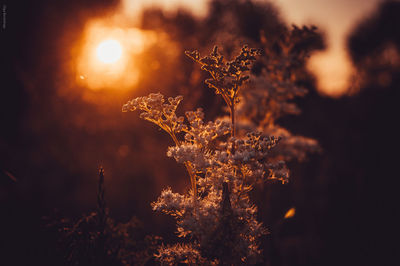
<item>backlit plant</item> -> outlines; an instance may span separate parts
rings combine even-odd
[[[152,203],[153,210],[160,211],[173,216],[177,223],[178,236],[187,239],[181,243],[171,246],[161,246],[156,255],[160,262],[167,264],[185,263],[190,264],[219,264],[224,265],[253,264],[260,261],[259,238],[268,232],[256,219],[257,209],[250,199],[249,192],[254,188],[256,183],[268,180],[278,180],[284,183],[288,181],[288,172],[284,162],[269,159],[269,155],[281,138],[263,135],[259,132],[248,132],[245,137],[238,137],[235,130],[236,126],[235,114],[244,82],[249,79],[248,73],[252,63],[262,51],[244,46],[238,56],[228,63],[215,47],[209,56],[203,57],[197,51],[185,53],[192,59],[200,64],[202,69],[210,73],[211,77],[205,83],[224,99],[230,112],[230,121],[220,120],[205,122],[202,109],[185,112],[186,119],[176,114],[177,107],[184,97],[179,96],[165,100],[163,95],[156,93],[134,99],[123,106],[123,111],[142,110],[140,117],[157,125],[171,136],[176,145],[168,148],[168,156],[185,165],[191,184],[191,189],[184,195],[172,192],[171,188],[164,189],[157,201]]]

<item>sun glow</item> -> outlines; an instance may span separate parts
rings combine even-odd
[[[122,53],[122,48],[119,42],[115,40],[105,40],[99,44],[96,50],[96,54],[98,59],[102,62],[105,63],[114,63],[118,61],[121,57]]]
[[[137,29],[133,27],[125,27],[117,26],[119,23],[106,20],[94,20],[88,22],[82,37],[82,42],[76,46],[77,58],[75,70],[76,72],[76,80],[79,84],[92,90],[115,89],[122,90],[131,89],[138,82],[140,75],[139,76],[140,65],[142,61],[142,53],[156,41],[154,33]]]

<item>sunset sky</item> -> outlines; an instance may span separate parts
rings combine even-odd
[[[346,42],[346,36],[359,21],[371,13],[381,0],[291,0],[273,0],[272,2],[280,11],[282,16],[286,21],[288,25],[293,24],[301,25],[306,24],[315,24],[325,35],[327,42],[327,50],[314,55],[309,63],[309,67],[317,76],[319,89],[328,94],[333,95],[337,95],[344,91],[350,86],[349,82],[352,72],[352,67],[350,62],[347,57],[345,46]],[[207,6],[208,0],[197,1],[189,0],[148,0],[144,1],[130,0],[122,0],[123,13],[128,16],[136,16],[142,7],[147,7],[155,4],[160,5],[168,11],[174,10],[177,6],[188,8],[201,17],[207,12]]]

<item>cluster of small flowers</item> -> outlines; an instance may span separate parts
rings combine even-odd
[[[197,174],[198,172],[199,187],[204,186],[204,179],[208,179],[221,184],[225,181],[235,184],[239,182],[243,186],[244,179],[252,182],[278,175],[272,174],[275,168],[271,168],[268,160],[268,156],[280,139],[275,137],[262,137],[260,132],[247,134],[246,139],[231,138],[226,141],[220,141],[220,137],[224,136],[229,133],[230,125],[226,122],[217,121],[205,124],[201,118],[203,116],[199,109],[196,116],[192,112],[188,117],[191,122],[187,130],[184,141],[177,146],[169,147],[167,156],[175,158],[178,163],[190,162]],[[284,183],[288,181],[288,176],[280,180]],[[236,178],[238,173],[241,178]]]
[[[295,160],[302,161],[306,159],[308,154],[318,152],[321,150],[316,140],[302,136],[294,135],[286,129],[276,124],[277,118],[282,115],[282,113],[291,114],[297,113],[297,106],[292,103],[286,102],[278,97],[272,100],[270,100],[264,89],[261,86],[250,88],[253,92],[245,93],[238,106],[237,121],[237,131],[240,136],[250,131],[260,131],[267,136],[277,136],[281,137],[280,145],[270,154],[278,160],[290,161]],[[252,106],[263,106],[268,105],[267,101],[269,101],[271,105],[281,109],[281,114],[277,116],[273,113],[263,109],[263,107],[257,109],[257,113],[250,113],[255,111]],[[257,95],[260,91],[263,95]],[[228,120],[228,117],[220,119]],[[250,109],[253,108],[253,111],[247,110],[246,109]],[[272,101],[276,101],[272,104],[271,104]]]
[[[186,112],[186,116],[188,121],[190,125],[190,130],[188,130],[185,136],[185,141],[188,143],[195,144],[201,147],[207,147],[212,141],[221,136],[225,135],[229,133],[231,129],[231,125],[229,122],[218,120],[214,121],[210,121],[207,123],[203,123],[204,114],[201,108],[198,108],[197,111],[190,111]]]
[[[257,115],[268,114],[267,120],[261,120],[262,123],[269,123],[286,114],[291,114],[295,115],[300,113],[300,111],[296,105],[290,101],[295,97],[304,96],[307,91],[303,88],[295,85],[293,81],[288,78],[284,78],[283,69],[277,66],[273,71],[267,71],[263,69],[260,76],[252,75],[250,86],[242,92],[242,100],[238,106],[238,115]],[[253,104],[257,104],[258,108],[254,108]]]
[[[278,42],[272,43],[268,43],[266,38],[262,36],[265,51],[261,59],[262,70],[260,74],[251,76],[251,84],[242,90],[242,96],[241,100],[237,106],[237,117],[238,133],[241,134],[251,131],[261,131],[265,135],[271,135],[280,136],[282,139],[278,148],[274,150],[273,154],[277,160],[283,160],[287,161],[296,160],[304,160],[308,154],[320,151],[320,147],[315,140],[301,136],[295,136],[285,129],[276,125],[276,121],[281,117],[285,115],[295,115],[301,112],[295,103],[291,102],[295,97],[303,97],[308,91],[303,87],[298,85],[298,80],[306,60],[309,56],[309,51],[305,49],[304,43],[315,37],[315,28],[309,28],[305,27],[301,29],[294,26],[291,31],[286,32]]]
[[[318,143],[315,139],[309,138],[303,136],[293,135],[287,130],[277,125],[273,125],[264,129],[265,134],[277,135],[282,138],[277,148],[271,151],[270,156],[272,158],[276,158],[276,160],[281,160],[288,161],[295,160],[302,161],[306,159],[308,155],[313,153],[320,152],[321,149]]]
[[[236,193],[227,193],[228,190],[218,189],[214,187],[210,187],[198,200],[194,205],[192,197],[188,195],[183,196],[168,189],[164,190],[158,200],[152,204],[154,210],[167,213],[175,217],[177,221],[177,230],[180,237],[187,237],[193,240],[191,245],[178,245],[159,248],[157,255],[162,262],[167,263],[163,258],[170,257],[173,253],[175,256],[174,260],[180,259],[179,263],[184,263],[187,257],[182,254],[194,254],[196,259],[206,264],[216,264],[221,262],[235,264],[251,264],[258,261],[260,253],[259,247],[257,241],[260,236],[267,233],[266,229],[256,220],[257,208],[250,204],[248,197],[241,197]],[[178,248],[181,253],[175,254]]]
[[[172,246],[161,246],[157,255],[156,253],[156,258],[164,263],[168,265],[178,265],[183,263],[190,265],[217,265],[217,263],[208,263],[207,260],[202,257],[200,253],[198,248],[194,248],[192,243],[186,244],[181,244],[179,243]]]
[[[140,117],[156,124],[166,131],[171,134],[173,132],[177,133],[185,130],[187,128],[184,124],[184,116],[177,117],[175,112],[177,107],[184,97],[178,96],[174,98],[171,97],[167,99],[169,103],[165,103],[164,96],[160,93],[151,93],[149,96],[136,98],[123,105],[122,110],[124,112],[130,111],[134,111],[138,109],[143,111],[140,115]]]
[[[224,57],[219,52],[216,45],[210,55],[202,58],[200,57],[200,53],[197,51],[190,52],[186,51],[185,54],[193,60],[197,62],[201,65],[201,69],[210,73],[211,77],[204,82],[211,88],[215,88],[216,94],[221,94],[229,108],[237,104],[239,88],[249,79],[249,75],[244,75],[242,74],[250,70],[249,65],[256,60],[256,56],[261,54],[261,50],[244,46],[241,50],[240,54],[231,61],[225,62]]]
[[[195,169],[199,171],[211,166],[213,163],[213,145],[217,140],[218,138],[229,134],[231,127],[230,123],[218,120],[205,123],[203,121],[204,114],[200,108],[196,111],[185,112],[190,125],[186,131],[183,144],[182,142],[180,146],[169,147],[167,154],[167,156],[175,158],[180,164],[188,161],[191,162]]]

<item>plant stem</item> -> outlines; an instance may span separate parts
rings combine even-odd
[[[195,175],[193,172],[192,166],[190,162],[186,161],[184,164],[189,175],[192,188],[193,192],[193,198],[196,205],[197,199],[197,187]],[[172,131],[170,132],[167,131],[175,142],[176,146],[180,146],[181,144],[179,140],[178,140],[176,136]]]
[[[235,106],[234,101],[233,101],[230,108],[231,120],[231,137],[235,137],[236,133],[235,126]]]

